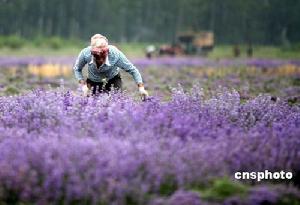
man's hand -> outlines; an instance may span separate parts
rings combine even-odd
[[[79,84],[84,85],[87,83],[83,80],[79,80]]]
[[[82,87],[81,88],[84,96],[86,97],[90,95],[90,91],[87,85],[85,84],[86,85],[81,85]]]
[[[81,91],[82,91],[84,96],[86,97],[90,95],[90,90],[87,85],[85,81],[84,80],[80,80],[79,82]]]
[[[143,99],[144,100],[149,96],[148,92],[145,90],[143,85],[139,85],[138,88],[139,86],[139,93]]]

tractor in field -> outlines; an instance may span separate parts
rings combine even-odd
[[[178,34],[176,40],[177,40],[177,44],[180,45],[183,51],[183,54],[190,55],[197,54],[206,56],[209,52],[213,50],[214,44],[214,34],[211,32],[207,31],[204,31],[200,32],[186,32]]]
[[[149,59],[150,57],[158,55],[158,56],[162,56],[169,55],[167,56],[185,55],[199,55],[206,56],[209,52],[213,50],[214,44],[214,36],[213,32],[207,31],[195,32],[187,31],[189,32],[178,33],[173,44],[165,44],[161,45],[158,49],[152,50],[154,49],[146,49],[146,55]]]

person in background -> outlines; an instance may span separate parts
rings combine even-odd
[[[112,45],[108,45],[108,39],[104,36],[100,34],[96,34],[91,37],[91,45],[85,48],[80,52],[76,61],[73,68],[75,76],[85,96],[89,96],[92,92],[93,96],[97,93],[110,92],[112,87],[116,90],[122,90],[122,81],[120,73],[120,69],[122,69],[129,73],[133,78],[137,85],[140,95],[144,98],[148,97],[148,92],[144,88],[144,86],[141,75],[137,68],[133,65],[119,49]],[[82,72],[83,69],[86,64],[88,65],[88,76],[86,80],[84,78]]]
[[[148,45],[146,48],[146,57],[149,59],[151,59],[153,56],[156,50],[155,46],[153,45]]]
[[[234,44],[233,50],[233,54],[235,58],[239,57],[241,53],[240,48],[238,44],[236,44],[235,46]]]
[[[247,56],[250,58],[252,58],[253,54],[253,47],[251,43],[248,44],[247,52]]]

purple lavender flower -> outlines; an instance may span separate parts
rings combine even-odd
[[[173,204],[180,205],[202,205],[200,197],[198,193],[189,191],[178,190],[177,192],[176,192],[168,199],[167,204],[170,205],[175,205]]]
[[[39,203],[95,203],[126,204],[129,200],[139,204],[148,204],[149,193],[159,197],[163,186],[167,187],[168,194],[175,192],[168,201],[195,204],[203,203],[195,193],[179,191],[191,185],[207,183],[214,178],[233,175],[235,171],[285,170],[299,173],[300,159],[298,154],[300,145],[300,109],[296,106],[292,107],[282,101],[274,102],[266,94],[242,103],[239,95],[235,90],[223,89],[207,100],[199,88],[194,87],[192,93],[185,92],[183,88],[175,89],[171,100],[165,102],[153,97],[152,101],[141,102],[135,101],[127,95],[119,93],[97,97],[84,98],[62,89],[49,91],[38,90],[22,95],[10,97],[0,97],[0,200],[6,202],[14,199],[20,202]],[[263,192],[253,192],[251,200],[256,200],[257,196]],[[268,199],[274,195],[269,194]]]
[[[267,187],[256,187],[258,188],[253,188],[250,192],[248,199],[248,204],[250,205],[267,204],[276,204],[279,198],[278,194],[274,191],[273,191]]]

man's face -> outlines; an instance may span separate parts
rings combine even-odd
[[[97,60],[95,61],[101,65],[104,63],[108,54],[108,47],[104,47],[100,48],[98,47],[94,47],[96,48],[92,48],[91,53],[94,57]]]

